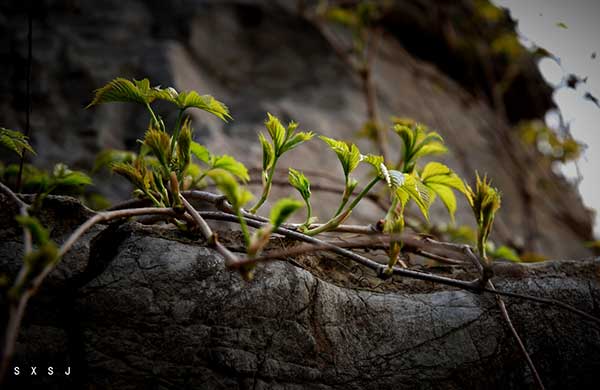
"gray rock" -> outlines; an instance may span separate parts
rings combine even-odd
[[[29,305],[13,362],[25,372],[34,364],[42,374],[36,377],[8,375],[7,388],[190,389],[194,388],[271,389],[466,389],[518,389],[535,387],[527,367],[491,295],[481,296],[424,282],[396,279],[382,283],[371,272],[337,258],[308,256],[259,266],[254,282],[244,282],[236,273],[225,270],[222,258],[201,241],[167,226],[146,226],[133,222],[98,227],[95,233],[85,236],[80,247],[88,249],[73,257],[66,272],[57,270]],[[595,389],[600,360],[600,327],[560,308],[506,298],[508,309],[548,389]],[[531,265],[498,264],[494,281],[498,289],[559,299],[598,317],[600,259],[582,261],[555,261]],[[3,200],[1,210],[0,271],[13,275],[20,261],[16,226],[11,221],[12,208]],[[56,215],[56,210],[79,217],[61,220],[46,219],[47,224],[75,228],[87,211],[62,198],[49,198],[46,215]],[[72,374],[43,375],[48,365],[64,371],[69,365]],[[350,269],[361,278],[343,280]],[[473,278],[473,274],[458,272],[450,277]],[[223,231],[224,242],[237,242]]]

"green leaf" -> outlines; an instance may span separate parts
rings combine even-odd
[[[361,155],[358,147],[354,144],[347,143],[343,141],[336,140],[325,136],[319,136],[320,139],[329,145],[329,146],[336,154],[341,164],[346,178],[354,171],[359,164],[361,160]]]
[[[227,106],[210,95],[201,95],[194,91],[180,92],[173,101],[180,109],[184,110],[188,108],[197,108],[208,112],[218,117],[222,120],[226,122],[232,118],[229,113]],[[173,88],[170,93],[176,92]]]
[[[402,141],[402,171],[409,173],[413,171],[418,159],[428,155],[445,153],[448,149],[444,146],[442,137],[437,133],[429,130],[423,125],[409,121],[400,119],[393,127],[394,131],[399,135]]]
[[[286,140],[286,130],[283,126],[278,118],[274,116],[267,112],[268,118],[265,122],[265,126],[268,131],[270,136],[273,141],[274,150],[277,157],[281,155],[281,150]]]
[[[190,151],[191,153],[192,134],[191,123],[189,118],[184,121],[180,131],[179,136],[177,142],[177,156],[179,168],[179,172],[182,173],[186,169],[190,162],[191,158]]]
[[[24,150],[26,150],[35,155],[35,152],[28,142],[28,137],[21,133],[20,132],[0,127],[0,144],[15,153],[21,158]]]
[[[222,169],[227,171],[235,176],[241,180],[246,181],[250,179],[247,169],[242,163],[235,160],[232,156],[226,155],[222,155],[220,156],[211,156],[210,164],[212,169]]]
[[[235,210],[239,210],[241,208],[253,198],[252,194],[240,185],[239,184],[230,172],[223,169],[213,169],[208,172],[208,176],[214,181],[216,186],[225,196]]]
[[[280,225],[286,221],[294,212],[302,207],[303,203],[297,200],[289,198],[281,198],[272,208],[270,214],[270,220],[273,230],[277,229]]]
[[[116,173],[124,177],[129,181],[136,187],[145,191],[150,190],[146,183],[144,176],[140,170],[135,167],[132,163],[122,163],[118,162],[113,164],[112,165],[112,170]]]
[[[91,185],[92,181],[90,177],[86,174],[80,171],[73,171],[66,165],[62,163],[59,163],[54,166],[52,174],[50,178],[52,186],[80,186]]]
[[[271,167],[274,161],[275,153],[272,145],[266,138],[262,132],[259,135],[259,140],[262,146],[263,156],[263,171],[268,171]]]
[[[193,155],[201,161],[205,162],[205,163],[209,164],[211,155],[207,148],[204,146],[194,141],[192,141],[190,145],[190,150]]]
[[[361,159],[361,161],[363,161],[371,165],[375,168],[378,177],[385,180],[386,178],[386,173],[387,169],[384,163],[384,158],[381,156],[368,154],[370,155],[363,155]]]
[[[456,199],[452,189],[455,189],[466,195],[467,191],[463,181],[457,176],[455,172],[445,165],[438,162],[429,162],[424,168],[420,175],[422,183],[432,191],[434,195],[430,201],[434,202],[434,196],[437,195],[446,207],[450,215],[453,221],[457,206]]]
[[[150,103],[155,99],[156,89],[150,88],[149,79],[144,79],[140,81],[134,80],[133,82],[124,78],[116,78],[104,86],[96,90],[95,91],[95,95],[91,103],[86,108],[96,105],[111,102],[133,102],[145,105]]]
[[[301,195],[304,200],[308,200],[311,195],[310,186],[310,182],[303,173],[296,170],[292,168],[289,168],[289,173],[288,178],[290,183]]]
[[[423,216],[428,220],[429,218],[429,209],[431,202],[431,192],[423,185],[419,179],[412,174],[404,174],[404,183],[393,191],[393,195],[398,198],[403,206],[411,199],[416,203]]]
[[[454,216],[457,208],[457,203],[456,198],[452,190],[447,186],[435,183],[431,183],[426,186],[433,191],[434,196],[431,198],[433,203],[436,194],[445,206],[452,220],[454,220]]]
[[[155,157],[156,156],[163,167],[168,170],[169,165],[171,157],[170,154],[170,137],[164,132],[152,127],[150,127],[147,131],[144,139],[143,144],[149,147]]]
[[[307,141],[313,138],[314,133],[310,132],[297,132],[299,133],[291,134],[286,140],[280,151],[280,155],[297,147],[302,143]]]
[[[499,191],[495,188],[491,186],[491,182],[485,175],[482,179],[477,172],[475,191],[470,186],[466,185],[467,192],[466,196],[472,209],[478,225],[478,239],[481,243],[485,243],[491,231],[495,215],[501,205],[501,196]]]
[[[98,171],[104,167],[109,167],[113,164],[119,162],[131,162],[136,159],[137,155],[135,153],[128,151],[108,149],[99,153],[96,158],[92,172],[93,173]]]
[[[406,181],[406,177],[407,175],[399,171],[395,170],[388,170],[383,166],[382,172],[384,173],[385,179],[389,187],[394,190],[404,185]]]
[[[332,22],[337,23],[350,28],[357,28],[360,24],[360,20],[354,11],[349,9],[344,8],[335,6],[332,6],[327,9],[325,13],[325,17]]]
[[[501,246],[496,249],[490,252],[490,256],[494,258],[504,259],[515,262],[521,262],[521,260],[517,253],[511,248],[506,246]]]
[[[49,242],[50,235],[48,231],[41,223],[37,218],[30,216],[26,216],[20,215],[15,217],[16,221],[24,228],[30,232],[32,239],[35,244],[40,246],[45,244]]]

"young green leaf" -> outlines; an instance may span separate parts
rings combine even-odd
[[[110,149],[107,149],[99,153],[96,157],[92,173],[96,172],[105,167],[109,167],[113,164],[119,162],[125,163],[134,161],[137,156],[134,152]]]
[[[284,144],[280,151],[280,155],[295,148],[301,144],[313,138],[314,133],[310,132],[300,132],[296,133],[291,133]]]
[[[268,141],[262,132],[259,135],[259,140],[261,144],[262,148],[263,156],[263,171],[265,172],[269,170],[274,162],[275,156],[273,145]]]
[[[143,144],[147,146],[152,152],[156,156],[163,167],[168,170],[169,164],[171,159],[170,150],[170,137],[164,132],[157,129],[151,126],[147,131],[144,139]]]
[[[156,98],[168,101],[176,105],[179,109],[184,110],[188,108],[197,108],[208,112],[218,117],[222,120],[226,122],[232,118],[227,107],[221,102],[217,100],[211,95],[201,95],[194,91],[186,91],[178,93],[174,88],[170,87],[166,89],[160,89],[155,95]]]
[[[310,182],[303,173],[292,168],[289,168],[289,173],[288,178],[290,183],[301,195],[304,200],[308,200],[311,195],[310,186]]]
[[[222,169],[213,169],[208,172],[208,176],[213,180],[218,189],[222,192],[235,210],[239,210],[253,198],[252,194],[240,185],[229,171]]]
[[[431,202],[433,202],[436,195],[438,196],[447,209],[450,215],[453,221],[457,206],[456,203],[456,198],[454,194],[453,189],[457,190],[466,195],[467,191],[462,180],[457,176],[455,172],[445,165],[437,162],[429,162],[424,168],[420,176],[422,182],[426,187],[430,189],[432,193]]]
[[[387,169],[385,165],[383,156],[368,154],[370,155],[365,155],[361,156],[361,160],[371,165],[375,168],[377,175],[380,179],[386,179],[386,175]]]
[[[412,199],[418,207],[421,212],[427,221],[429,218],[429,208],[431,204],[431,193],[421,182],[417,177],[412,174],[405,174],[403,184],[395,188],[392,194],[399,199],[401,205],[404,207],[408,201]]]
[[[394,125],[393,129],[400,137],[402,141],[402,157],[401,167],[399,166],[403,172],[410,173],[414,170],[417,160],[422,157],[433,154],[439,154],[444,153],[448,150],[443,144],[443,139],[438,133],[428,130],[425,126],[418,124],[411,124],[405,120],[400,120]]]
[[[361,160],[361,155],[359,150],[357,146],[353,144],[342,141],[337,140],[324,136],[319,136],[320,139],[329,145],[329,146],[336,154],[342,166],[344,173],[345,177],[348,178],[350,174],[359,164]]]
[[[289,198],[281,198],[272,208],[270,214],[270,222],[274,230],[280,227],[292,214],[303,206],[303,203],[297,200]]]
[[[238,178],[243,181],[248,181],[250,178],[247,169],[244,164],[235,160],[232,156],[226,155],[217,156],[213,155],[210,159],[209,164],[211,167],[211,169],[221,169],[225,170],[229,172]]]
[[[501,246],[496,249],[491,251],[490,252],[490,256],[494,258],[501,259],[503,259],[515,262],[521,262],[521,260],[517,253],[511,248],[506,246]]]
[[[186,119],[183,123],[177,141],[177,156],[179,172],[183,173],[189,164],[191,159],[191,152],[192,134],[191,123],[189,119]]]
[[[265,126],[268,131],[273,143],[274,150],[277,157],[281,155],[280,151],[284,144],[286,140],[286,130],[281,123],[278,118],[269,113],[267,113],[268,118],[265,122]]]
[[[201,161],[208,164],[210,161],[211,154],[210,153],[206,147],[194,141],[192,141],[190,145],[190,150],[193,155]]]
[[[52,186],[69,186],[71,187],[92,185],[92,179],[86,174],[80,171],[74,171],[70,169],[65,164],[57,163],[54,168],[50,178]]]
[[[495,215],[501,205],[501,196],[498,190],[492,186],[486,175],[482,179],[477,172],[476,177],[476,185],[474,191],[470,186],[465,185],[467,191],[466,196],[473,211],[478,227],[478,247],[481,257],[486,258],[486,252],[485,245],[491,231]]]
[[[26,266],[29,270],[28,276],[37,275],[40,273],[43,268],[49,265],[54,265],[60,260],[58,254],[59,254],[59,250],[56,244],[51,241],[49,241],[39,246],[36,250],[35,250],[25,256],[23,260]]]
[[[26,150],[35,155],[35,152],[28,142],[28,137],[21,133],[20,132],[0,127],[0,145],[3,146],[12,151],[21,157],[24,150]]]
[[[96,105],[111,102],[133,102],[145,105],[149,104],[155,99],[157,90],[150,87],[149,79],[144,79],[139,81],[135,80],[131,81],[120,77],[111,81],[104,86],[96,90],[95,91],[95,95],[91,103],[86,108]]]

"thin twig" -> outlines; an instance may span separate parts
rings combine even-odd
[[[316,245],[320,245],[330,251],[346,257],[376,272],[380,277],[384,277],[385,265],[376,262],[366,257],[322,240],[295,231],[280,227],[274,232],[290,238]],[[394,268],[393,273],[399,275],[415,279],[423,280],[460,288],[472,291],[479,291],[479,280],[469,281],[464,281],[407,269]],[[232,222],[237,223],[239,220],[237,216],[223,212],[205,211],[207,212],[199,212],[204,218]],[[251,219],[246,219],[246,223],[250,226],[256,228],[261,228],[269,224]]]
[[[216,233],[213,233],[211,229],[199,212],[188,202],[181,193],[180,197],[186,210],[192,217],[195,222],[199,227],[201,232],[211,247],[212,247],[224,258],[226,266],[231,267],[232,264],[237,264],[240,260],[224,246],[220,242]]]
[[[600,325],[600,319],[557,300],[497,290],[492,290],[486,287],[482,287],[479,279],[472,281],[463,281],[425,273],[394,267],[393,273],[399,275],[460,288],[475,293],[480,293],[484,292],[516,298],[560,307],[564,309],[587,319]],[[358,254],[324,241],[303,234],[295,231],[283,228],[279,228],[275,232],[297,240],[325,247],[332,252],[339,254],[366,266],[379,274],[383,272],[385,266]],[[238,217],[234,215],[223,212],[213,212],[208,211],[200,213],[204,218],[232,222],[238,222]],[[265,226],[265,224],[255,220],[247,219],[246,222],[250,227],[259,228]]]
[[[513,324],[505,304],[500,295],[496,294],[495,297],[497,303],[500,309],[501,313],[520,349],[527,362],[538,387],[542,390],[546,389],[545,388],[538,372],[519,334]],[[493,291],[496,291],[495,287],[492,282],[493,281],[488,281],[488,288]]]

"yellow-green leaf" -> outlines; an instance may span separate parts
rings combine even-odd
[[[303,173],[292,168],[289,168],[289,173],[288,178],[290,183],[301,195],[303,199],[308,200],[311,195],[310,186],[310,182]]]
[[[35,152],[28,142],[28,137],[21,133],[17,131],[11,130],[4,128],[0,128],[0,145],[1,145],[12,151],[21,157],[24,150],[26,150],[35,155]]]
[[[231,173],[223,169],[213,169],[208,172],[208,176],[214,181],[216,186],[225,196],[235,210],[238,210],[251,200],[253,196],[251,193],[241,186],[239,184]]]
[[[104,86],[96,90],[95,91],[95,95],[91,103],[86,108],[103,103],[114,102],[133,102],[145,105],[151,103],[155,97],[155,90],[150,87],[148,79],[144,79],[140,81],[134,80],[133,82],[124,78],[119,77],[111,81]]]
[[[247,168],[242,163],[236,160],[232,156],[226,155],[222,155],[220,156],[212,156],[210,161],[211,169],[221,169],[225,170],[229,172],[241,180],[246,181],[250,180]]]
[[[281,198],[272,208],[270,214],[270,222],[274,229],[276,229],[290,217],[294,212],[302,207],[303,203],[297,200],[289,198]]]
[[[270,136],[273,141],[274,150],[277,157],[281,154],[280,151],[284,144],[286,136],[286,130],[278,118],[274,116],[269,113],[267,113],[268,118],[265,122],[265,126],[268,131]]]
[[[261,144],[262,148],[263,156],[263,171],[267,172],[266,171],[270,169],[274,161],[275,155],[274,151],[273,146],[266,138],[262,132],[259,135],[259,140]]]

